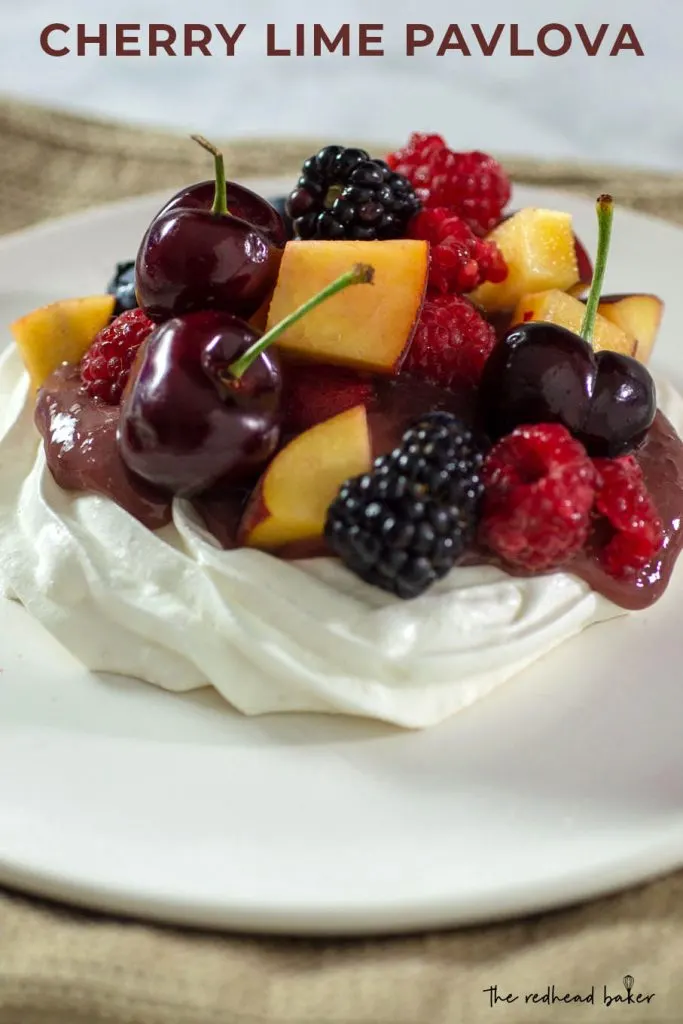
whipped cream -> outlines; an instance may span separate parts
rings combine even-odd
[[[589,625],[627,613],[569,573],[557,573],[529,579],[514,578],[493,567],[457,568],[422,597],[405,603],[365,584],[330,557],[288,563],[256,550],[221,551],[185,501],[174,502],[172,524],[154,534],[109,499],[60,490],[48,470],[33,419],[33,400],[18,352],[12,345],[0,358],[0,595],[18,600],[62,645],[92,670],[132,676],[175,692],[211,685],[237,710],[248,715],[288,711],[338,713],[370,717],[413,729],[430,726],[465,708]],[[659,387],[660,406],[679,432],[683,426],[683,399],[667,384]]]

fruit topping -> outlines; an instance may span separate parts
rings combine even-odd
[[[298,238],[330,240],[346,239],[367,241],[401,238],[411,217],[421,208],[411,183],[402,175],[392,172],[384,161],[372,159],[365,150],[331,145],[305,161],[296,187],[287,200],[286,209]]]
[[[392,169],[405,177],[413,184],[420,200],[428,207],[447,207],[464,220],[476,234],[485,235],[501,220],[501,214],[511,197],[511,184],[501,165],[489,155],[479,152],[458,153],[450,150],[441,136],[414,133],[405,148],[389,155],[387,162]]]
[[[594,268],[568,213],[534,207],[505,213],[512,189],[502,167],[486,153],[454,153],[439,135],[413,134],[405,148],[377,161],[364,150],[327,146],[304,163],[297,185],[286,199],[268,201],[226,178],[223,155],[200,135],[191,137],[213,157],[215,178],[177,191],[150,223],[134,261],[118,262],[106,295],[54,303],[19,320],[11,327],[37,394],[35,416],[50,471],[61,488],[105,494],[153,530],[172,522],[174,497],[188,500],[220,547],[244,546],[296,559],[332,554],[360,579],[404,600],[418,597],[460,564],[501,566],[512,573],[536,574],[565,569],[625,608],[644,607],[662,594],[682,543],[680,504],[683,491],[683,444],[657,407],[654,383],[646,367],[664,309],[656,295],[601,295],[614,213],[611,196],[598,197],[598,246]]]
[[[646,294],[631,294],[627,295],[602,296],[597,313],[605,320],[610,321],[635,340],[635,350],[632,354],[640,363],[647,364],[657,337],[663,313],[663,303],[657,296]]]
[[[368,405],[374,397],[375,389],[372,380],[346,368],[319,364],[296,363],[283,367],[282,423],[283,433],[299,433],[317,424],[357,405]]]
[[[371,445],[366,410],[362,404],[322,422],[301,434],[278,452],[261,477],[246,506],[238,532],[239,543],[265,550],[273,550],[292,543],[322,538],[328,506],[344,481],[351,475],[366,472],[371,464]]]
[[[518,427],[487,454],[483,469],[484,494],[478,540],[510,566],[532,572],[546,571],[564,565],[585,546],[591,523],[591,511],[595,496],[595,470],[584,448],[562,425],[553,423]]]
[[[100,331],[84,356],[81,365],[81,378],[88,395],[113,405],[118,404],[130,374],[131,368],[141,345],[156,326],[140,309],[133,309],[119,315],[114,321]]]
[[[485,282],[471,294],[471,299],[487,313],[514,309],[521,298],[528,294],[551,289],[568,290],[578,281],[579,275],[571,216],[565,212],[534,208],[525,208],[504,221],[488,235],[486,241],[498,245],[508,269],[508,275],[499,283]]]
[[[562,291],[554,289],[547,291],[523,296],[512,316],[511,325],[521,324],[538,321],[555,324],[575,333],[580,334],[585,314],[585,304],[578,299]],[[636,350],[636,339],[625,332],[615,323],[598,312],[595,318],[591,343],[594,351],[609,350],[633,356]]]
[[[14,322],[10,328],[34,389],[40,388],[51,374],[63,363],[77,364],[88,349],[97,333],[109,323],[114,309],[115,301],[113,295],[98,295],[90,297],[62,300],[37,309]]]
[[[420,315],[429,270],[429,248],[427,242],[414,240],[392,240],[387,242],[321,241],[297,241],[286,245],[268,316],[268,328],[285,318],[311,293],[325,287],[354,262],[371,263],[375,272],[373,289],[357,289],[352,296],[340,295],[287,330],[277,342],[280,348],[301,358],[391,375],[398,371]]]
[[[466,222],[446,208],[426,209],[412,219],[408,228],[408,237],[425,240],[430,243],[430,257],[429,289],[441,293],[456,293],[463,294],[472,291],[485,281],[500,282],[507,276],[507,267],[502,254],[495,243],[483,241],[472,232]]]
[[[367,582],[405,599],[417,597],[452,568],[462,557],[475,534],[478,506],[482,491],[480,474],[484,449],[459,419],[445,412],[424,415],[404,434],[401,445],[391,453],[376,460],[371,471],[347,480],[328,509],[325,536],[330,550],[340,558],[350,570]]]
[[[595,273],[581,327],[581,336],[553,323],[528,322],[512,328],[496,345],[484,369],[479,390],[479,413],[482,424],[492,438],[500,438],[521,424],[561,422],[582,442],[591,456],[613,458],[630,452],[642,442],[656,415],[656,396],[654,383],[645,366],[629,356],[607,350],[595,353],[591,345],[610,239],[613,208],[611,197],[602,195],[598,201],[599,239]]]
[[[114,274],[107,287],[107,293],[114,296],[115,304],[113,314],[117,316],[126,311],[135,309],[138,305],[135,287],[135,261],[124,261],[117,264]]]
[[[603,522],[598,521],[598,531],[603,534],[602,545],[598,550],[599,562],[609,575],[618,579],[626,579],[634,577],[651,562],[663,543],[664,535],[663,526],[645,485],[641,468],[632,456],[612,460],[594,460],[597,475],[596,512]]]
[[[467,298],[457,295],[427,295],[415,334],[403,365],[403,373],[446,388],[454,388],[461,385],[478,386],[485,364],[496,344],[496,334],[493,326],[486,321]]]
[[[280,439],[281,417],[280,405],[281,375],[277,356],[268,349],[287,327],[299,320],[324,301],[352,284],[372,283],[372,267],[356,266],[313,296],[265,335],[228,313],[215,310],[196,312],[172,319],[157,327],[147,338],[137,372],[129,381],[122,400],[117,442],[121,456],[129,471],[156,487],[179,495],[191,495],[243,480],[258,469],[272,456]]]
[[[216,174],[214,202],[211,208],[200,204],[196,196],[191,196],[189,205],[172,205],[155,218],[145,234],[137,256],[135,275],[139,304],[152,321],[161,322],[188,312],[214,309],[247,318],[253,315],[272,291],[277,275],[281,251],[260,228],[229,213],[223,156],[209,143],[197,136],[197,141],[214,155]]]

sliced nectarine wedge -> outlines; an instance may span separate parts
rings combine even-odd
[[[627,334],[635,338],[636,345],[634,355],[636,359],[645,364],[648,362],[658,334],[664,308],[662,300],[652,294],[607,295],[601,299],[598,309],[599,314],[620,328]]]
[[[576,333],[580,333],[586,306],[578,299],[557,289],[524,296],[518,304],[513,315],[512,323],[516,324],[531,321],[542,321],[554,323]],[[614,323],[597,314],[591,342],[595,351],[606,349],[633,356],[636,348],[635,339],[626,333]]]
[[[568,290],[578,283],[580,276],[571,216],[564,212],[535,208],[525,208],[499,224],[486,239],[498,245],[508,265],[508,276],[498,284],[487,282],[471,293],[470,298],[487,313],[513,309],[523,295],[549,289]]]
[[[360,405],[318,424],[299,435],[281,450],[268,466],[247,503],[238,532],[239,544],[266,550],[276,549],[290,543],[322,537],[328,508],[344,480],[369,470],[372,460],[371,443],[365,407]]]
[[[54,370],[63,363],[76,363],[80,361],[99,331],[107,325],[113,313],[115,301],[112,295],[98,295],[87,297],[62,300],[34,310],[11,324],[11,330],[34,389],[39,389]]]
[[[429,247],[427,242],[415,240],[396,240],[360,242],[346,241],[295,241],[286,245],[268,316],[267,329],[273,327],[306,301],[356,264],[367,264],[375,268],[372,287],[357,288],[348,294],[334,296],[286,331],[276,343],[279,347],[298,356],[320,362],[343,365],[389,374],[397,372],[413,335],[422,306],[429,270]]]

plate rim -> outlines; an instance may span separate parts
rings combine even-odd
[[[494,891],[487,902],[480,902],[477,906],[444,900],[430,901],[405,899],[399,906],[389,903],[361,907],[318,904],[314,910],[302,910],[300,905],[283,903],[277,908],[266,906],[194,901],[165,895],[118,890],[94,883],[84,883],[45,871],[39,873],[16,866],[0,852],[0,885],[18,893],[128,920],[193,929],[206,929],[248,935],[268,935],[297,938],[376,938],[500,925],[562,911],[612,897],[664,879],[683,867],[683,833],[674,840],[654,845],[651,850],[625,859],[615,868],[613,864],[598,872],[573,877],[559,897],[555,881],[511,891],[504,897]]]

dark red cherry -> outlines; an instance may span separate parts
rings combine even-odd
[[[545,322],[533,322],[515,327],[508,331],[492,350],[481,378],[478,401],[483,422],[490,437],[497,439],[509,433],[521,424],[561,421],[573,433],[580,429],[588,413],[597,370],[590,345],[568,330]]]
[[[265,230],[238,216],[228,208],[228,188],[222,154],[206,140],[198,136],[193,138],[213,155],[216,175],[211,204],[204,183],[178,193],[151,223],[142,241],[136,260],[135,280],[138,303],[151,320],[159,322],[194,311],[217,309],[248,320],[261,306],[274,289],[282,253],[282,237],[276,224],[278,239],[277,245]],[[272,228],[272,214],[279,217],[266,202],[251,194],[259,203],[248,200],[246,205]],[[240,192],[241,202],[245,205],[245,194]]]
[[[496,346],[486,364],[479,389],[478,406],[482,426],[493,440],[503,436],[519,425],[543,422],[560,422],[582,442],[593,457],[617,457],[640,445],[656,414],[656,395],[653,381],[646,368],[631,357],[608,351],[595,353],[589,344],[571,331],[550,323],[532,322],[514,327]]]
[[[150,226],[142,242],[136,261],[135,280],[139,305],[152,320],[159,322],[196,310],[217,309],[248,320],[254,314],[273,290],[278,274],[281,252],[255,227],[230,215],[216,215],[209,210],[176,208],[157,218]]]
[[[238,380],[232,378],[227,368],[259,340],[260,335],[247,324],[223,311],[202,311],[169,320],[151,333],[122,398],[117,440],[123,462],[134,475],[163,490],[180,495],[198,494],[214,486],[240,481],[268,460],[275,450],[280,436],[280,401],[281,379],[277,356],[263,351]]]
[[[595,456],[615,457],[633,450],[641,444],[653,422],[657,411],[656,387],[650,373],[642,363],[628,356],[604,349],[595,356],[597,371],[593,393],[586,419],[578,436],[590,454]]]
[[[280,212],[268,201],[244,186],[234,182],[226,182],[226,191],[227,207],[232,215],[247,222],[259,230],[276,248],[283,248],[288,238],[287,228]],[[215,195],[215,181],[207,180],[187,187],[181,190],[167,202],[157,216],[162,216],[171,211],[179,209],[198,209],[212,211]]]

